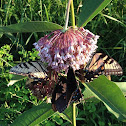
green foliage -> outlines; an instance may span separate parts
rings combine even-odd
[[[29,90],[25,88],[25,80],[23,80],[19,82],[12,86],[8,87],[7,84],[8,84],[10,79],[14,77],[8,73],[10,68],[13,66],[14,66],[13,55],[10,54],[12,46],[8,45],[5,45],[0,48],[0,73],[1,71],[0,78],[0,87],[1,85],[0,92],[0,98],[1,96],[0,103],[1,103],[0,110],[1,111],[0,118],[0,124],[5,125],[10,124],[18,115],[32,107],[33,105],[37,105],[41,103],[41,101],[37,101],[36,97],[32,96],[32,94]],[[33,57],[32,61],[33,59],[34,61],[34,56],[36,59],[37,55],[37,52],[34,50],[32,53],[30,50],[28,54],[28,52],[23,53],[24,54],[26,53],[27,55],[28,56],[24,58],[26,59],[27,57],[27,60]],[[20,54],[22,55],[21,51]]]
[[[0,113],[1,111],[0,118],[0,125],[7,125],[12,124],[17,117],[22,116],[22,113],[32,108],[37,105],[43,105],[42,101],[36,99],[29,90],[25,88],[26,79],[20,81],[13,85],[8,87],[7,85],[13,76],[8,74],[10,68],[18,63],[23,62],[30,60],[35,60],[39,59],[36,52],[34,48],[33,43],[37,41],[46,33],[19,33],[15,34],[5,33],[0,33],[0,88]],[[124,73],[122,77],[111,76],[113,81],[126,81],[126,66],[125,64],[126,60],[125,55],[126,57],[126,36],[125,38],[126,33],[126,29],[124,24],[126,24],[126,1],[122,0],[121,1],[113,0],[108,6],[84,27],[88,29],[94,33],[100,35],[100,38],[98,42],[98,51],[103,52],[111,56],[120,63],[123,68]],[[66,5],[67,1],[63,0],[25,0],[21,1],[17,0],[1,0],[0,7],[1,5],[0,11],[1,15],[0,16],[0,25],[5,26],[18,23],[22,23],[30,21],[46,21],[56,23],[64,26],[65,13]],[[102,126],[107,125],[117,125],[122,126],[126,125],[122,122],[117,120],[115,116],[110,113],[103,104],[94,98],[86,99],[86,103],[78,105],[77,114],[78,112],[77,119],[77,125],[81,126],[92,125],[98,125]],[[50,126],[51,125],[59,125],[63,122],[62,126],[71,125],[72,115],[72,106],[64,112],[64,115],[56,113],[38,125]],[[74,1],[75,10],[75,14],[77,18],[81,9],[81,0]],[[94,96],[87,88],[84,92],[84,97],[86,98]],[[119,84],[120,89],[124,89],[122,93],[125,93],[125,88]],[[117,96],[118,95],[115,91],[113,94]],[[70,19],[69,25],[71,25],[71,21]],[[94,104],[94,100],[96,101]],[[83,0],[82,3],[85,1]],[[76,10],[79,9],[79,11]]]
[[[83,2],[84,7],[83,5],[82,10],[80,14],[79,15],[79,20],[78,25],[79,27],[83,26],[87,26],[85,25],[90,21],[102,10],[103,10],[103,8],[109,4],[111,0],[90,0],[86,1],[86,0]]]
[[[0,64],[1,70],[3,66],[7,66],[5,67],[10,66],[12,65],[7,62],[9,61],[13,61],[13,55],[9,54],[10,48],[10,46],[9,45],[5,45],[1,47],[0,50],[0,60],[1,58]],[[5,63],[5,64],[4,65],[4,63]]]
[[[103,126],[108,126],[106,125],[112,126],[116,125],[119,126],[123,126],[126,124],[124,123],[123,123],[116,119],[115,116],[111,114],[111,113],[107,111],[106,107],[101,102],[97,104],[95,104],[92,102],[87,102],[83,104],[79,104],[78,109],[77,121],[77,125],[81,126],[85,126],[89,125],[94,126],[94,125],[98,126],[96,125]],[[109,118],[106,118],[107,117]]]
[[[54,112],[51,107],[51,104],[45,104],[47,103],[43,104],[45,103],[42,104],[38,106],[36,106],[29,110],[23,113],[21,116],[17,118],[11,126],[23,126],[21,125],[26,126],[24,125],[32,126],[36,126],[34,125],[38,124],[44,120],[48,118],[53,114],[54,114]]]
[[[118,119],[123,121],[126,122],[126,100],[123,94],[119,88],[114,82],[110,81],[103,75],[100,75],[98,79],[94,79],[94,81],[87,84],[84,84],[85,86],[86,87],[93,92],[94,96],[104,103],[108,110],[114,114]],[[101,87],[101,83],[102,81],[102,85]]]

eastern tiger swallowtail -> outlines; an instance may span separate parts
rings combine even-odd
[[[41,99],[45,97],[46,96],[50,97],[52,94],[55,84],[56,83],[52,80],[50,81],[48,77],[48,71],[44,64],[40,61],[30,61],[28,62],[22,63],[15,66],[10,69],[10,73],[13,74],[25,76],[29,77],[28,78],[28,80],[26,82],[26,86],[31,90],[33,95],[34,95],[39,99]]]
[[[112,58],[104,54],[100,53],[96,53],[93,57],[90,63],[90,65],[85,68],[78,70],[75,71],[75,75],[79,77],[80,79],[81,80],[89,82],[93,80],[93,79],[98,77],[98,76],[102,74],[107,75],[122,75],[123,73],[121,66]]]
[[[22,63],[15,66],[10,69],[10,73],[13,74],[25,76],[27,76],[31,78],[38,79],[43,79],[47,77],[47,72],[48,72],[46,68],[41,61],[31,61],[23,63]]]
[[[82,97],[80,89],[77,86],[77,81],[76,81],[74,72],[72,68],[70,67],[69,67],[67,75],[67,80],[65,77],[61,77],[59,80],[59,81],[54,90],[52,96],[52,107],[54,111],[56,111],[63,112],[73,101],[77,101]]]

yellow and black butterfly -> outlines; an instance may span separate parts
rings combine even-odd
[[[37,79],[43,79],[47,77],[48,75],[47,76],[48,71],[44,64],[40,61],[27,61],[29,62],[22,63],[15,66],[10,69],[9,73],[18,75],[27,76],[30,78]]]
[[[31,61],[23,63],[22,63],[15,66],[10,69],[10,73],[13,74],[25,76],[29,77],[28,78],[26,82],[26,86],[31,90],[33,95],[35,95],[38,99],[42,99],[46,96],[50,97],[52,94],[55,84],[55,83],[47,81],[49,79],[48,76],[48,71],[46,65],[45,65],[40,61]]]
[[[85,67],[87,68],[81,68],[83,69],[77,70],[75,71],[75,75],[79,77],[80,79],[81,80],[89,82],[93,80],[93,79],[98,77],[98,76],[102,74],[107,75],[122,75],[123,73],[121,66],[119,65],[117,61],[116,61],[112,58],[107,55],[106,55],[102,53],[96,53],[93,57],[89,65],[90,66]]]

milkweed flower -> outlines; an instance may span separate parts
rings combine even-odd
[[[83,65],[87,63],[90,59],[92,55],[95,51],[97,48],[97,41],[99,37],[98,35],[95,35],[88,30],[86,30],[83,28],[75,28],[69,27],[69,29],[67,31],[63,32],[62,30],[58,30],[54,31],[47,35],[46,35],[38,40],[38,42],[34,43],[35,48],[39,51],[39,55],[41,59],[42,62],[47,62],[49,67],[50,65],[51,67],[51,68],[57,72],[62,71],[60,70],[65,70],[67,71],[69,65],[75,70],[79,69],[81,65]]]

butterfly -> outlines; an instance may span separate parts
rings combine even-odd
[[[121,67],[118,63],[117,61],[116,61],[112,58],[107,55],[106,55],[102,53],[96,53],[91,60],[90,64],[85,68],[80,69],[75,71],[75,74],[78,78],[79,76],[79,79],[84,81],[85,82],[89,82],[93,80],[93,79],[98,77],[98,76],[102,74],[107,75],[122,75],[123,73],[123,71]]]
[[[67,75],[67,78],[63,77],[64,76],[60,77],[59,81],[56,86],[53,92],[52,97],[52,107],[54,111],[59,111],[60,113],[64,111],[72,102],[79,101],[82,96],[80,88],[78,88],[76,78],[75,80],[75,75],[72,67],[69,67]]]
[[[52,94],[53,88],[54,90],[55,82],[53,81],[49,81],[48,75],[48,71],[46,65],[45,65],[40,61],[31,61],[23,63],[22,63],[15,66],[11,68],[9,73],[18,75],[27,76],[28,78],[28,80],[26,82],[26,86],[31,90],[33,95],[34,95],[39,99],[41,99],[45,97],[46,96],[50,97]]]

